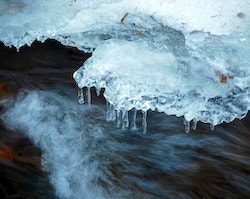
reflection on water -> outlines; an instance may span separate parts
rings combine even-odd
[[[249,116],[241,121],[237,120],[229,124],[223,124],[210,131],[209,125],[198,123],[197,130],[188,134],[184,133],[183,119],[154,112],[148,112],[148,128],[146,136],[142,133],[140,127],[137,131],[116,129],[114,123],[105,121],[105,103],[103,98],[96,97],[92,91],[93,103],[92,107],[78,104],[77,93],[71,74],[82,64],[84,54],[73,49],[64,47],[53,41],[49,41],[43,45],[35,44],[31,49],[26,48],[18,54],[13,51],[1,47],[0,61],[1,66],[1,84],[4,84],[4,94],[1,100],[2,104],[1,119],[5,126],[13,132],[23,132],[38,147],[43,151],[42,158],[42,163],[57,194],[61,198],[149,198],[247,198],[250,194],[250,129]],[[47,196],[46,187],[48,183],[33,168],[21,165],[21,169],[8,172],[11,179],[23,175],[23,169],[29,181],[24,180],[19,186],[15,186],[12,191],[17,192],[24,187],[28,188],[32,183],[35,187],[31,190],[27,189],[27,193],[31,192],[37,194],[42,198],[53,198]],[[11,162],[2,158],[6,163],[3,168],[11,170],[16,167],[16,163]],[[31,161],[30,165],[38,169],[40,165]],[[142,116],[140,112],[137,119],[139,128]],[[3,99],[13,100],[9,105]],[[1,186],[6,187],[7,185],[1,182]],[[27,157],[25,163],[29,161]]]

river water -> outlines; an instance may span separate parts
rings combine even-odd
[[[1,44],[0,51],[0,77],[1,93],[0,110],[1,134],[0,141],[2,154],[6,154],[3,149],[11,146],[15,153],[20,154],[20,150],[24,150],[21,162],[19,158],[11,159],[0,157],[1,176],[0,187],[2,198],[40,198],[97,199],[122,198],[136,199],[201,198],[249,198],[250,191],[250,115],[241,120],[235,120],[228,124],[221,124],[211,131],[208,124],[198,123],[196,130],[185,133],[183,119],[155,112],[149,111],[147,118],[147,134],[143,133],[141,127],[142,113],[138,113],[137,122],[137,130],[124,129],[116,128],[116,124],[111,121],[106,121],[106,103],[103,96],[96,96],[94,88],[91,88],[92,98],[92,105],[78,103],[77,88],[72,77],[73,72],[79,68],[90,55],[71,47],[66,47],[53,40],[49,40],[44,43],[35,42],[31,47],[22,47],[18,53],[14,49],[10,49]],[[131,122],[133,115],[133,111],[130,111],[129,116]]]

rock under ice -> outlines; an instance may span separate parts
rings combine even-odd
[[[29,45],[35,40],[43,41],[48,38],[56,39],[66,45],[74,46],[82,50],[93,52],[93,56],[78,70],[74,74],[74,78],[80,89],[78,94],[80,103],[84,103],[83,88],[88,87],[88,103],[90,103],[90,87],[95,86],[98,92],[105,87],[104,95],[108,103],[107,120],[116,120],[122,118],[117,125],[125,128],[129,126],[128,111],[134,109],[134,115],[131,127],[136,128],[135,122],[137,110],[143,111],[143,120],[144,132],[146,127],[146,114],[149,109],[163,112],[168,115],[184,116],[186,132],[190,130],[190,121],[194,120],[192,128],[196,129],[196,123],[200,121],[211,124],[211,129],[224,121],[229,122],[236,118],[243,118],[250,108],[249,88],[250,82],[250,35],[249,31],[250,23],[250,0],[237,1],[209,0],[150,0],[146,1],[140,0],[95,0],[91,1],[85,0],[36,0],[2,0],[0,4],[0,40],[8,46],[14,45],[18,49],[25,44]]]

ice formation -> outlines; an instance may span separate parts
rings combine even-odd
[[[35,40],[43,41],[48,38],[56,39],[66,45],[74,46],[82,50],[93,52],[93,56],[78,70],[74,73],[74,77],[80,89],[78,94],[80,103],[84,103],[83,88],[87,87],[88,98],[85,98],[90,105],[90,87],[95,86],[98,93],[101,88],[105,88],[105,97],[108,102],[107,120],[118,120],[117,125],[123,128],[129,127],[128,111],[134,108],[136,117],[136,109],[144,112],[143,120],[144,132],[146,125],[146,114],[149,109],[165,113],[169,115],[184,116],[186,132],[190,130],[190,121],[193,120],[192,128],[195,129],[198,121],[206,122],[211,124],[211,129],[224,121],[229,122],[236,118],[243,118],[250,108],[249,88],[250,82],[250,41],[250,35],[249,31],[250,23],[250,0],[239,1],[235,0],[226,1],[222,0],[146,0],[95,0],[91,1],[85,0],[36,0],[2,0],[0,4],[0,40],[8,46],[14,45],[18,49],[25,44],[29,45]],[[131,127],[136,129],[136,125],[132,120]]]
[[[249,56],[250,50],[247,42],[235,42],[240,35],[220,36],[213,37],[208,33],[194,32],[186,38],[186,45],[179,48],[171,49],[167,48],[163,49],[158,49],[152,48],[142,40],[137,41],[111,40],[106,41],[93,52],[93,56],[78,70],[74,74],[74,78],[80,88],[94,86],[99,90],[105,88],[104,96],[111,105],[109,114],[115,114],[114,110],[118,110],[123,113],[122,117],[125,121],[126,112],[134,108],[145,112],[150,109],[165,113],[168,115],[185,116],[186,133],[190,130],[189,123],[193,119],[193,129],[195,129],[197,121],[211,123],[211,129],[216,125],[224,121],[229,122],[236,118],[243,118],[249,108]],[[111,120],[115,120],[115,116],[110,116]],[[143,122],[144,126],[147,122]]]

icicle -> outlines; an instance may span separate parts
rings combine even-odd
[[[109,121],[115,121],[116,119],[116,110],[115,110],[113,105],[108,102],[106,102],[106,110],[107,108],[106,115],[106,120]]]
[[[189,133],[190,129],[190,122],[186,120],[184,120],[183,123],[185,127],[185,132],[188,133]]]
[[[128,113],[128,111],[123,111],[122,114],[122,129],[128,128],[129,124]]]
[[[96,95],[99,96],[100,96],[101,90],[101,88],[96,88]]]
[[[124,121],[125,125],[125,128],[128,128],[129,126],[129,120],[128,115],[128,111],[125,111],[125,117]]]
[[[121,111],[121,116],[122,114],[121,119],[121,128],[124,129],[125,129],[125,124],[124,120],[125,116],[125,112],[123,111]]]
[[[116,119],[117,119],[116,123],[116,127],[119,128],[121,124],[121,116],[120,112],[122,112],[120,110],[116,110]]]
[[[110,119],[110,110],[111,112],[110,108],[110,104],[107,100],[106,103],[106,120],[109,121]]]
[[[147,111],[142,111],[143,115],[142,121],[142,125],[143,133],[146,134],[147,128]]]
[[[91,96],[90,87],[87,87],[87,100],[89,107],[91,103]]]
[[[115,121],[116,117],[116,110],[115,110],[113,105],[110,105],[110,120]]]
[[[134,108],[134,111],[132,123],[131,128],[132,126],[132,130],[136,130],[137,128],[136,124],[137,110],[138,109]]]
[[[210,123],[210,130],[213,131],[214,130],[214,126],[213,123]]]
[[[196,130],[197,126],[197,119],[195,118],[194,117],[193,122],[192,129],[195,130]]]
[[[78,100],[80,104],[83,104],[84,102],[84,97],[83,90],[84,89],[80,88],[78,90]]]

